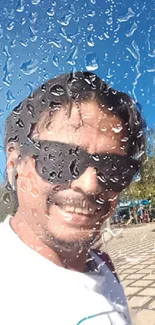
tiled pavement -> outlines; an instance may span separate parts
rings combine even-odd
[[[122,230],[122,236],[116,237],[111,241],[107,243],[107,250],[114,262],[117,271],[124,287],[126,295],[129,301],[129,305],[132,309],[133,318],[135,319],[135,325],[155,325],[155,223],[152,224],[146,224],[146,225],[130,227]],[[113,231],[117,231],[116,229]]]

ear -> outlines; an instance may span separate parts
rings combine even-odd
[[[13,177],[15,177],[15,174],[18,173],[19,155],[19,149],[18,144],[14,142],[9,142],[7,146],[7,162],[6,166],[8,178],[8,180],[11,186],[13,186]]]

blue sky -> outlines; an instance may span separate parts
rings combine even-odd
[[[68,72],[75,70],[86,70],[93,71],[115,88],[127,92],[134,98],[138,100],[142,106],[144,115],[150,127],[155,127],[155,90],[155,39],[153,36],[155,33],[154,21],[155,15],[155,7],[154,0],[144,2],[140,0],[136,1],[132,0],[58,0],[53,1],[45,0],[1,0],[0,5],[0,42],[1,46],[0,57],[0,158],[0,173],[2,176],[4,169],[5,157],[3,149],[3,139],[4,121],[9,112],[34,89],[46,80],[51,78],[61,73]]]

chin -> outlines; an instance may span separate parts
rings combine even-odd
[[[63,251],[68,251],[73,252],[75,251],[79,253],[84,250],[89,250],[94,243],[96,241],[99,239],[98,232],[87,229],[84,229],[86,230],[74,228],[76,229],[71,229],[67,227],[62,225],[62,227],[48,227],[48,229],[45,233],[44,239],[47,246],[58,252]]]

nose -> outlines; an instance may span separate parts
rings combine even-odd
[[[75,190],[80,190],[84,192],[85,194],[90,195],[96,194],[100,192],[100,187],[99,185],[97,176],[96,171],[93,167],[88,167],[82,175],[78,178],[72,181],[71,186],[72,189]]]

